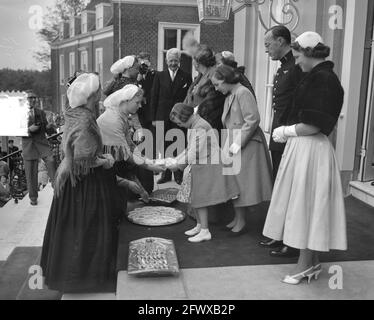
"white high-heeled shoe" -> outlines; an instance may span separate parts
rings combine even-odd
[[[313,267],[313,273],[310,275],[310,279],[314,277],[315,281],[316,279],[317,281],[320,274],[322,271],[322,266],[320,263],[314,266]],[[309,278],[308,279],[309,281]]]
[[[185,232],[184,234],[188,236],[194,236],[198,234],[201,230],[201,227],[195,226],[195,227]]]
[[[304,278],[308,278],[308,282],[309,284],[311,279],[314,275],[314,268],[313,266],[308,269],[302,272],[295,275],[289,276],[291,275],[286,275],[286,277],[281,281],[284,283],[295,285],[299,284]]]
[[[193,237],[188,238],[188,241],[195,243],[201,242],[203,241],[207,241],[211,240],[211,233],[209,231],[201,230],[198,234]]]

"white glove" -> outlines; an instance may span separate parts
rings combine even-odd
[[[297,137],[296,129],[296,125],[291,125],[293,126],[282,126],[278,128],[276,128],[273,132],[273,140],[278,143],[286,143],[289,137]]]
[[[235,155],[236,154],[240,151],[241,147],[241,146],[236,143],[234,143],[230,146],[229,151],[229,152]]]

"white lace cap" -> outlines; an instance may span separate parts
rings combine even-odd
[[[235,61],[235,58],[233,53],[229,51],[222,51],[221,54],[223,58],[230,60]]]
[[[310,48],[315,48],[319,43],[323,43],[323,39],[322,38],[318,33],[310,31],[306,32],[305,32],[298,37],[296,38],[295,42],[297,42],[301,47],[305,49],[309,47]]]
[[[70,107],[73,108],[86,104],[90,96],[99,89],[100,85],[100,81],[98,75],[91,73],[85,73],[78,76],[70,86],[67,91],[67,95]]]
[[[125,86],[121,89],[113,93],[104,100],[104,107],[117,107],[124,101],[128,101],[133,99],[136,94],[140,89],[139,87],[133,84],[130,84]]]
[[[117,74],[122,73],[126,70],[130,68],[134,65],[135,61],[135,57],[131,55],[132,56],[127,56],[117,61],[111,66],[110,70],[112,74]]]

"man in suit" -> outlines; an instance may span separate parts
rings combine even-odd
[[[281,64],[274,78],[273,99],[273,103],[272,107],[274,112],[272,127],[272,132],[277,128],[283,125],[289,113],[293,98],[293,94],[296,88],[302,79],[303,75],[302,71],[295,63],[291,48],[291,33],[285,26],[275,26],[266,32],[265,37],[265,46],[266,52],[273,61],[280,61]],[[270,251],[270,256],[281,257],[292,257],[300,255],[298,250],[284,245],[282,241],[270,240],[267,239],[260,242],[260,245],[269,248],[277,249]],[[281,160],[285,147],[285,143],[276,143],[273,139],[271,133],[269,147],[272,156],[273,170],[273,178],[275,182]]]
[[[153,116],[153,125],[156,126],[156,121],[163,121],[164,125],[165,133],[169,130],[174,128],[181,129],[169,120],[169,115],[174,105],[179,102],[183,102],[186,97],[189,88],[192,82],[192,75],[180,69],[181,50],[173,48],[168,50],[166,56],[166,61],[168,69],[164,71],[156,73],[153,83],[151,98],[151,109]],[[171,180],[171,170],[166,170],[162,175],[161,179],[157,182],[158,184],[165,183]],[[173,173],[175,181],[180,184],[183,178],[183,171],[177,171]],[[165,152],[170,144],[165,142]]]
[[[22,155],[24,160],[24,164],[28,190],[31,205],[37,205],[38,191],[38,162],[41,157],[47,165],[48,174],[53,186],[56,169],[52,151],[45,134],[51,129],[51,125],[47,121],[45,112],[37,108],[38,100],[37,96],[31,91],[27,91],[27,99],[29,104],[28,127],[29,136],[22,138]]]

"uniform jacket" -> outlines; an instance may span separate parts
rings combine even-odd
[[[295,60],[291,50],[286,56],[281,59],[281,67],[277,71],[277,73],[274,78],[273,97],[273,103],[272,107],[274,112],[273,119],[272,127],[272,131],[277,128],[285,124],[285,122],[280,120],[287,116],[289,108],[292,104],[294,93],[297,86],[300,82],[303,76],[301,69],[295,65]],[[286,144],[279,143],[275,143],[273,139],[271,133],[269,150],[283,151]]]

